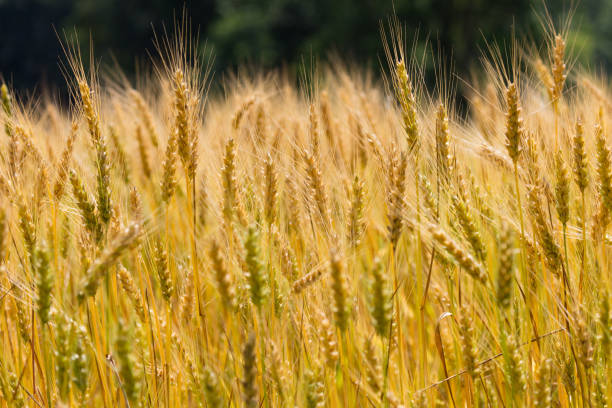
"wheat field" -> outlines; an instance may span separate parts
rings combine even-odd
[[[385,38],[388,64],[384,81],[338,64],[320,70],[302,87],[280,74],[238,76],[224,81],[221,92],[206,92],[214,81],[183,31],[160,42],[160,56],[151,75],[134,84],[84,71],[77,45],[66,41],[65,72],[73,102],[66,108],[45,99],[22,100],[2,84],[0,183],[0,407],[605,407],[612,396],[610,299],[612,170],[607,124],[612,118],[612,102],[605,78],[592,76],[568,57],[565,32],[550,31],[544,44],[526,47],[516,42],[506,52],[492,46],[477,80],[465,81],[441,74],[435,87],[426,87],[419,57],[405,48],[397,22]],[[467,88],[467,107],[455,107],[457,84]]]

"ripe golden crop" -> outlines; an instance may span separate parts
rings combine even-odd
[[[226,83],[224,95],[206,93],[209,79],[183,36],[170,40],[154,77],[141,88],[107,83],[84,71],[76,47],[67,47],[74,101],[68,111],[50,102],[23,106],[3,84],[0,146],[0,407],[431,407],[603,407],[612,396],[610,302],[612,171],[607,125],[612,113],[609,89],[567,62],[564,33],[554,33],[541,56],[515,50],[508,66],[491,59],[480,82],[471,85],[468,112],[457,112],[448,83],[434,87],[445,92],[428,92],[417,62],[405,59],[400,36],[388,48],[387,87],[342,69],[326,69],[306,96],[281,76]]]

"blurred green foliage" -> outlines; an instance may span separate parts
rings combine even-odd
[[[246,66],[270,68],[284,66],[292,73],[302,61],[314,58],[321,60],[336,54],[377,70],[384,56],[380,34],[381,23],[394,13],[405,26],[407,43],[422,47],[427,40],[434,50],[448,60],[452,57],[457,73],[464,74],[477,65],[481,50],[487,43],[509,41],[513,26],[518,37],[541,40],[544,3],[527,0],[360,0],[192,0],[185,1],[160,0],[0,0],[0,74],[16,88],[31,90],[36,86],[55,88],[65,83],[57,63],[63,59],[57,33],[77,33],[84,56],[88,55],[91,37],[96,60],[108,65],[117,64],[132,78],[142,63],[155,53],[152,39],[154,30],[163,33],[163,25],[171,29],[172,23],[185,7],[202,45],[206,43],[215,55],[213,70],[218,74]],[[583,0],[575,9],[572,27],[575,48],[581,61],[606,67],[612,62],[612,0]],[[554,22],[560,26],[571,9],[569,4],[555,0],[545,4]]]

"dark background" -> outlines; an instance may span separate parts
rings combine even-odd
[[[422,45],[427,38],[436,51],[453,60],[456,72],[465,75],[479,65],[480,50],[488,42],[508,43],[514,25],[517,36],[541,42],[543,33],[541,19],[545,10],[543,2],[522,0],[186,0],[0,0],[0,76],[19,92],[29,94],[49,89],[63,92],[66,84],[58,64],[64,57],[56,33],[76,33],[85,57],[89,55],[89,40],[91,35],[96,60],[104,66],[111,66],[116,62],[132,80],[139,68],[148,64],[149,52],[154,55],[153,26],[160,33],[163,24],[170,28],[175,15],[180,17],[184,6],[194,27],[199,30],[201,46],[206,42],[214,51],[214,70],[217,79],[241,66],[270,68],[283,67],[293,74],[302,62],[314,59],[325,62],[330,55],[337,55],[378,72],[383,55],[379,24],[395,11],[400,21],[405,24],[408,44]],[[556,24],[561,24],[571,10],[575,10],[571,35],[578,60],[595,68],[606,68],[612,63],[612,0],[583,0],[577,4],[554,0],[545,5]],[[434,67],[430,65],[427,69],[430,77]]]

